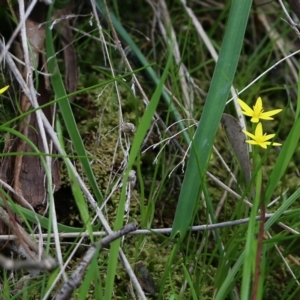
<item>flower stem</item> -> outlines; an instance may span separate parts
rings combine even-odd
[[[241,300],[248,300],[250,295],[251,286],[252,280],[252,274],[255,274],[255,267],[257,248],[257,237],[259,226],[255,221],[260,204],[261,197],[262,177],[261,159],[257,149],[254,149],[257,147],[253,147],[253,163],[255,178],[255,192],[253,204],[251,211],[250,220],[248,225],[248,229],[246,241],[244,262],[242,283],[241,296]]]

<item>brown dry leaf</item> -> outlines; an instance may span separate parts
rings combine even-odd
[[[72,14],[72,6],[71,4],[64,8],[65,9],[60,9],[56,10],[56,14],[55,19],[61,19],[61,21],[55,25],[55,29],[61,34],[62,45],[63,49],[65,65],[65,83],[68,93],[76,92],[78,80],[78,72],[76,52],[75,48],[73,44],[73,34],[69,22],[70,19],[65,16]],[[72,101],[72,97],[70,100]]]
[[[147,293],[153,297],[155,297],[157,293],[157,289],[153,279],[150,273],[143,263],[142,262],[138,262],[136,265],[136,275],[139,282],[143,290]]]
[[[228,114],[223,113],[221,121],[224,127],[227,134],[228,139],[237,158],[239,162],[245,179],[246,185],[249,183],[251,176],[250,161],[249,157],[248,148],[245,142],[245,135],[242,131],[242,128],[240,124],[237,119]]]
[[[19,155],[5,158],[1,165],[0,173],[3,180],[9,184],[34,207],[44,204],[46,198],[45,177],[44,169],[38,156],[23,156]],[[27,36],[31,49],[31,66],[39,70],[42,68],[44,59],[42,58],[44,49],[45,37],[45,28],[39,24],[46,20],[46,5],[38,3],[30,16],[25,22]],[[28,137],[38,148],[41,152],[45,152],[39,130],[37,125],[36,114],[33,113],[25,117],[19,125],[19,132]],[[38,98],[39,106],[48,103],[51,99],[51,94],[49,88],[48,78],[38,74],[38,80],[39,84],[38,91],[39,96]],[[33,152],[32,148],[20,138],[16,138],[12,140],[6,139],[5,151],[9,152]],[[52,171],[53,181],[56,191],[60,186],[60,178],[59,174],[58,163],[54,161],[52,165]],[[31,106],[29,99],[22,93],[20,93],[20,107],[22,112],[26,112]],[[49,106],[42,110],[50,122],[52,123],[53,109]],[[22,73],[25,82],[27,74],[24,69]],[[20,200],[15,197],[16,201]]]

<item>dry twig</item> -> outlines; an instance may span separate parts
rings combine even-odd
[[[92,260],[95,254],[104,247],[107,247],[110,243],[119,238],[127,234],[128,233],[136,230],[136,223],[130,223],[122,228],[120,231],[114,232],[110,234],[99,242],[93,244],[89,250],[86,253],[82,259],[81,263],[77,267],[67,282],[65,282],[55,298],[55,300],[66,300],[71,298],[71,295],[75,288],[79,286],[82,280],[82,278],[86,269]]]

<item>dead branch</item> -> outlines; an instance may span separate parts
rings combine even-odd
[[[102,249],[103,247],[107,247],[110,243],[119,238],[131,232],[136,230],[136,223],[130,223],[122,228],[121,230],[112,233],[98,242],[93,244],[89,250],[87,251],[82,260],[67,282],[65,282],[55,298],[55,300],[66,300],[71,298],[72,293],[80,284],[82,280],[85,271],[88,266],[92,260],[97,251]]]
[[[17,260],[9,259],[9,258],[0,254],[0,266],[7,270],[14,270],[14,271],[22,269],[27,269],[25,270],[31,269],[45,271],[50,271],[56,268],[57,264],[56,260],[50,257],[44,259],[40,261],[31,261],[23,260],[25,261]]]

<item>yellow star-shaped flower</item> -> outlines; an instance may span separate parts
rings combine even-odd
[[[271,134],[267,135],[266,133],[264,134],[263,135],[262,123],[258,123],[255,130],[255,134],[254,135],[251,133],[245,130],[242,130],[245,134],[251,138],[253,140],[246,140],[247,143],[254,145],[258,145],[265,149],[268,148],[266,147],[272,143],[269,141],[268,140],[272,139],[275,135],[276,134]],[[279,146],[282,144],[273,142],[272,146]]]
[[[263,110],[262,101],[261,97],[258,97],[256,103],[253,107],[253,109],[250,108],[245,102],[240,99],[238,99],[238,101],[243,111],[240,112],[245,115],[251,117],[251,122],[256,123],[258,123],[260,119],[265,120],[273,120],[272,116],[282,111],[282,109],[280,109],[272,110],[268,112],[264,112]]]
[[[5,87],[0,89],[0,95],[4,93],[9,87],[10,86],[5,86]]]

